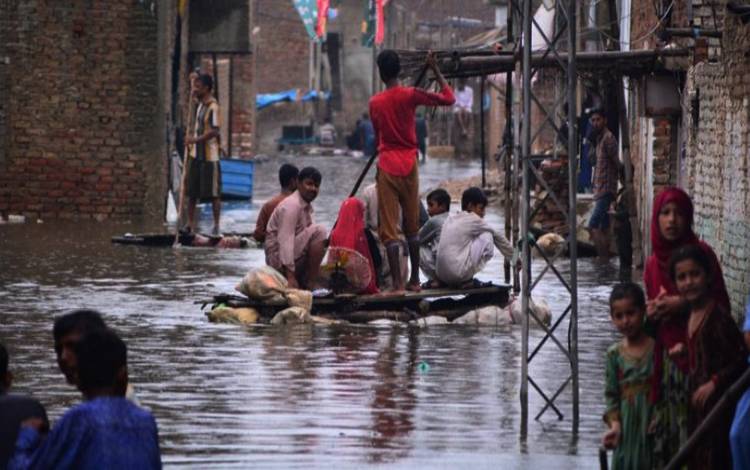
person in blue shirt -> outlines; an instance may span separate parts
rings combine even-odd
[[[150,413],[140,408],[125,398],[128,379],[127,366],[127,350],[125,344],[111,329],[93,331],[85,335],[74,347],[77,361],[77,384],[84,397],[84,402],[67,411],[45,439],[41,433],[42,421],[34,417],[23,423],[17,439],[15,453],[8,465],[9,470],[22,469],[161,469],[161,462],[156,421]]]
[[[364,113],[358,125],[358,130],[361,148],[365,156],[369,157],[373,155],[375,151],[375,137],[373,124],[369,117],[368,113]]]
[[[733,422],[730,431],[730,440],[734,470],[750,470],[750,388],[743,395],[737,405]],[[745,313],[745,321],[743,327],[744,337],[746,345],[750,348],[750,302],[749,300]]]

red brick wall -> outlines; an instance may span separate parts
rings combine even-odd
[[[268,93],[297,87],[306,89],[308,87],[309,41],[305,28],[291,1],[287,2],[280,2],[276,0],[257,0],[256,21],[260,28],[257,38],[257,93]]]
[[[253,145],[255,102],[252,84],[253,78],[253,58],[249,56],[235,58],[233,84],[233,91],[234,101],[232,111],[232,149],[229,149],[232,156],[239,156],[243,158],[249,158],[253,155],[255,150]]]
[[[6,149],[0,160],[0,213],[23,213],[29,218],[120,219],[144,215],[148,210],[146,197],[154,172],[164,172],[158,153],[160,108],[158,102],[157,17],[136,2],[59,2],[51,0],[18,0],[10,3],[0,27],[0,43],[4,43],[10,63],[0,81],[6,108]]]
[[[391,0],[411,11],[417,12],[417,22],[423,22],[438,23],[446,21],[449,17],[458,17],[475,20],[482,20],[485,25],[492,26],[495,20],[495,7],[487,4],[483,1],[447,0]],[[486,30],[486,28],[446,28],[442,36],[438,28],[428,28],[424,27],[416,29],[415,36],[417,48],[435,48],[440,46],[439,42],[441,37],[446,44],[450,44],[453,37],[453,45],[459,42]]]
[[[291,1],[265,0],[257,0],[255,12],[256,16],[255,22],[260,28],[256,38],[256,93],[271,93],[298,87],[303,93],[308,90],[309,72],[309,39],[303,24]],[[257,112],[256,124],[257,128],[257,144],[259,152],[271,152],[275,147],[274,141],[281,136],[281,126],[285,124],[299,124],[308,123],[308,115],[304,106],[300,104],[283,103]]]

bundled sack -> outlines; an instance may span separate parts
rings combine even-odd
[[[509,308],[503,308],[492,305],[489,306],[483,307],[468,312],[464,315],[454,320],[453,323],[457,324],[472,325],[497,326],[508,326],[514,323],[513,322]]]
[[[548,258],[554,259],[564,254],[567,247],[567,241],[561,235],[554,233],[548,233],[538,238],[535,244],[537,250],[543,253]]]
[[[277,313],[272,319],[270,323],[274,325],[285,325],[296,324],[313,323],[309,310],[299,307],[290,307]]]
[[[312,308],[313,296],[311,291],[297,289],[293,289],[289,288],[284,292],[284,296],[290,308],[291,307],[298,307],[303,309],[309,312]]]
[[[266,266],[250,270],[237,285],[235,289],[247,297],[262,301],[275,302],[281,302],[285,301],[285,294],[288,290],[288,284],[283,275],[271,267]]]
[[[542,298],[537,300],[530,300],[529,308],[536,314],[537,318],[543,322],[547,326],[551,325],[552,316],[550,308],[546,301]],[[512,299],[510,306],[510,312],[514,324],[522,324],[523,320],[522,303],[520,298]],[[530,318],[530,327],[534,328],[539,326],[536,321]]]
[[[209,321],[217,323],[227,323],[249,325],[257,323],[259,316],[258,312],[254,309],[248,308],[233,308],[222,305],[220,305],[211,310],[208,314]]]

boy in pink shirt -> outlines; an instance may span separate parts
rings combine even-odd
[[[399,207],[403,213],[404,232],[407,238],[411,265],[411,275],[406,287],[399,270],[391,270],[394,291],[401,292],[406,288],[413,291],[419,291],[419,242],[418,238],[419,194],[415,116],[417,106],[451,106],[455,100],[452,90],[442,75],[433,54],[428,54],[426,65],[432,69],[440,88],[440,93],[433,93],[412,87],[402,87],[399,82],[400,62],[398,54],[392,50],[384,50],[376,57],[380,76],[386,86],[386,90],[372,97],[369,104],[370,116],[374,127],[378,152],[378,170],[376,178],[377,186],[380,237],[386,248],[389,265],[399,266],[399,249],[397,229],[399,222]]]

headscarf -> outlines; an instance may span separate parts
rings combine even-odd
[[[710,294],[720,307],[729,312],[730,307],[728,294],[724,283],[723,274],[716,255],[709,245],[699,240],[693,230],[694,208],[691,199],[682,189],[675,187],[668,187],[659,194],[654,203],[651,224],[652,259],[648,261],[644,278],[648,298],[652,299],[658,295],[660,288],[664,287],[668,294],[673,295],[677,294],[676,286],[672,281],[669,269],[669,260],[675,250],[688,245],[698,245],[705,251],[711,261],[711,290]],[[670,203],[674,203],[685,218],[686,223],[685,232],[678,240],[671,241],[666,239],[662,234],[659,227],[659,215],[664,206]]]
[[[668,295],[679,295],[669,272],[669,260],[675,250],[688,245],[698,245],[705,251],[711,261],[710,295],[722,309],[729,313],[730,306],[721,268],[714,252],[708,244],[699,240],[693,230],[694,207],[690,198],[681,188],[668,187],[659,194],[654,202],[651,224],[651,234],[652,254],[647,262],[644,274],[644,282],[649,300],[655,298],[663,287]],[[651,397],[654,401],[658,399],[662,369],[663,351],[671,349],[676,344],[682,342],[687,348],[687,315],[676,315],[660,322],[658,327],[654,355],[654,372]],[[678,240],[670,241],[662,235],[659,225],[659,215],[664,206],[673,202],[685,219],[685,231]],[[688,358],[684,355],[672,361],[686,374],[689,370]]]
[[[373,262],[365,233],[364,217],[365,207],[362,201],[354,197],[348,197],[342,204],[339,213],[337,222],[331,233],[330,240],[330,247],[339,247],[354,250],[361,254],[367,259],[371,275],[370,284],[360,293],[367,294],[372,294],[378,292],[376,281],[376,276]]]
[[[649,298],[658,294],[659,287],[663,286],[669,294],[676,294],[677,292],[669,272],[669,260],[674,250],[686,245],[699,244],[699,240],[693,231],[693,220],[694,208],[689,196],[681,188],[668,187],[659,194],[654,202],[651,224],[651,230],[650,235],[652,247],[652,252],[658,262],[658,277],[654,280],[658,282],[658,286],[646,286],[649,291]],[[672,241],[668,240],[662,235],[659,225],[659,215],[663,207],[670,203],[675,203],[678,210],[686,220],[686,226],[684,234],[677,240]],[[649,287],[656,287],[654,291]],[[646,283],[650,283],[647,278]]]

